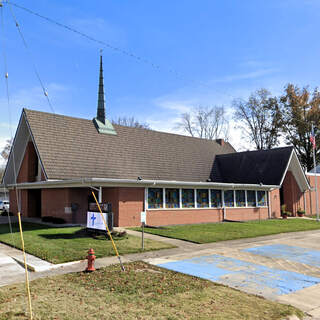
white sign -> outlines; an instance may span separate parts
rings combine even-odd
[[[87,228],[97,229],[102,230],[106,230],[106,228],[102,218],[100,212],[87,212]],[[106,222],[107,222],[106,217],[106,213],[102,213]]]
[[[146,225],[146,212],[144,211],[145,212],[141,212],[141,223],[145,223]]]

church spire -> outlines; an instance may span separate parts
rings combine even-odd
[[[106,134],[117,135],[117,134],[111,122],[106,118],[105,105],[104,86],[103,71],[102,50],[100,52],[100,64],[99,83],[98,98],[97,115],[93,120],[93,122],[96,128],[99,133]]]
[[[99,85],[98,98],[97,115],[97,119],[104,124],[105,124],[106,115],[105,114],[105,105],[104,86],[103,71],[103,67],[102,52],[100,55],[100,68]]]

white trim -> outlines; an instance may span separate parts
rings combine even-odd
[[[206,208],[199,207],[201,208],[164,208],[166,209],[160,208],[156,208],[146,209],[149,211],[161,211],[165,210],[165,211],[169,210],[173,211],[178,210],[221,210],[225,209],[222,207],[218,208],[212,207],[214,208],[204,207]],[[239,210],[243,209],[256,209],[258,208],[256,207],[227,207],[225,208],[231,209],[235,209]],[[268,206],[260,206],[259,208],[268,208]]]
[[[182,206],[182,188],[179,188],[179,207],[181,210]]]
[[[294,150],[295,149],[292,149],[289,160],[288,162],[285,170],[280,183],[280,186],[282,186],[284,180],[289,167],[290,163],[291,162]]]
[[[211,205],[211,189],[208,189],[208,193],[209,207],[209,208],[213,207]]]
[[[290,155],[290,157],[283,175],[280,184],[280,188],[282,185],[284,180],[287,173],[293,157],[294,156],[297,162],[303,176],[304,180],[305,184],[306,182],[307,189],[305,190],[310,190],[310,186],[308,181],[306,177],[306,175],[302,167],[298,157],[294,149],[292,149],[292,151]],[[297,182],[301,191],[306,191],[301,189],[304,189],[302,188],[301,188],[300,184],[297,180]]]
[[[166,208],[166,197],[165,188],[162,188],[163,195],[162,200],[163,198],[163,208]]]
[[[148,208],[148,188],[145,188],[145,190],[144,197],[145,195],[144,204],[145,202],[144,210],[146,211]]]
[[[38,161],[40,162],[43,173],[44,173],[45,179],[48,179],[48,177],[44,168],[37,145],[36,145],[31,128],[26,115],[25,112],[24,108],[23,110],[23,114],[25,118],[26,123],[29,130],[29,133],[31,137],[36,153],[38,157]]]
[[[197,201],[197,189],[194,189],[194,202],[195,206],[194,206],[196,210],[198,208]]]
[[[144,187],[149,187],[160,188],[165,187],[189,189],[192,188],[210,188],[226,190],[238,189],[259,190],[268,190],[274,188],[278,188],[281,186],[275,185],[245,184],[219,183],[177,181],[155,180],[147,180],[125,179],[103,178],[78,178],[80,179],[60,180],[50,180],[38,182],[27,182],[23,183],[6,185],[6,187],[11,188],[16,187],[20,189],[54,188],[69,187],[87,187],[98,186],[107,187],[111,186],[126,187],[135,187],[139,186]]]
[[[247,190],[245,190],[245,207],[248,207],[247,196]]]

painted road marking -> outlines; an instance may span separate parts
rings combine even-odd
[[[240,289],[242,288],[252,292],[266,296],[270,296],[288,294],[314,285],[320,283],[320,278],[312,277],[294,272],[275,269],[219,255],[213,255],[197,257],[190,259],[158,264],[158,266],[175,271],[206,279]]]
[[[264,246],[254,247],[241,250],[243,251],[262,256],[292,261],[320,268],[320,251],[314,250],[308,250],[310,249],[295,246],[291,246],[282,244],[275,244],[269,245]]]

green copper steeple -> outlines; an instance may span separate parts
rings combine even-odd
[[[110,134],[116,135],[117,134],[113,126],[110,121],[106,119],[105,108],[104,84],[103,73],[103,66],[102,55],[100,55],[100,68],[99,81],[98,100],[97,113],[97,117],[93,119],[93,121],[99,133]]]

